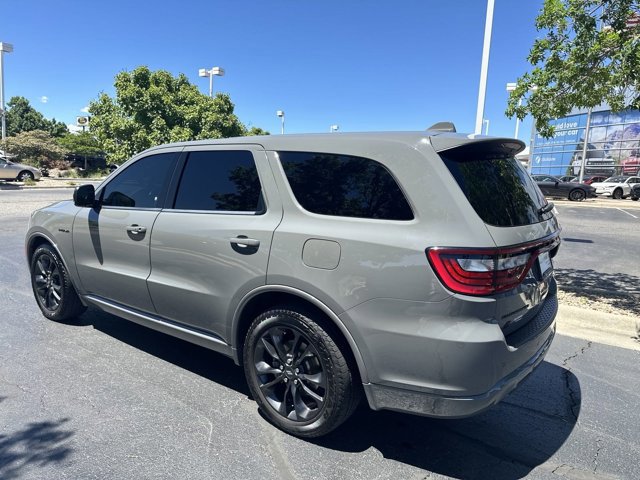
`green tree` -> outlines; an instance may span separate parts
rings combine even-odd
[[[619,111],[628,108],[640,108],[640,28],[628,23],[640,8],[640,0],[546,0],[534,24],[538,31],[543,31],[544,35],[536,40],[527,58],[533,68],[518,79],[516,88],[509,97],[506,115],[523,119],[528,113],[533,116],[537,130],[546,137],[553,135],[553,128],[548,124],[551,119],[564,117],[574,108],[592,108],[604,103],[609,104],[612,110]]]
[[[69,133],[58,139],[58,144],[69,153],[84,156],[98,156],[103,152],[99,142],[93,134],[89,132],[82,132],[77,134]]]
[[[246,131],[245,135],[248,136],[253,136],[270,135],[270,132],[258,127],[252,126],[251,128]]]
[[[64,156],[67,152],[63,147],[59,146],[53,136],[48,132],[41,130],[33,130],[19,133],[6,139],[3,143],[3,149],[12,155],[16,156],[15,160],[19,162],[47,168],[58,168],[64,164]]]
[[[7,103],[6,123],[7,135],[10,136],[25,132],[37,130],[45,131],[56,137],[60,137],[68,133],[68,129],[65,123],[54,119],[50,120],[46,119],[43,114],[36,110],[25,97],[15,96],[10,99]]]
[[[171,142],[210,138],[219,138],[244,135],[247,130],[234,113],[234,106],[228,95],[219,93],[213,98],[203,95],[182,73],[175,77],[163,70],[151,71],[144,65],[130,72],[122,72],[116,75],[115,80],[116,95],[114,99],[103,93],[88,106],[91,116],[91,130],[96,136],[111,161],[121,163],[136,153],[155,145]]]

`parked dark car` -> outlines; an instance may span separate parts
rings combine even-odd
[[[571,182],[564,182],[556,177],[548,175],[533,175],[533,178],[544,195],[546,196],[567,198],[573,201],[582,201],[586,198],[596,197],[595,189],[589,185]]]
[[[640,184],[636,184],[632,186],[630,196],[631,200],[636,201],[640,200]]]

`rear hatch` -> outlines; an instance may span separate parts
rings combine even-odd
[[[522,164],[514,156],[525,147],[522,142],[506,139],[464,139],[455,144],[453,138],[432,137],[432,143],[443,162],[494,240],[496,249],[477,249],[435,248],[428,252],[429,260],[445,286],[457,293],[496,298],[496,320],[512,345],[525,340],[516,333],[537,316],[548,298],[555,302],[555,282],[553,278],[553,258],[558,250],[560,228],[553,212],[553,206],[545,198]]]

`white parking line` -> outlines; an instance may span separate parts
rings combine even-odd
[[[630,216],[637,219],[638,217],[620,208],[617,207],[615,208],[624,213],[625,213]]]

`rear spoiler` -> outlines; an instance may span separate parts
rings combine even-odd
[[[430,138],[431,144],[437,153],[446,151],[457,154],[474,156],[478,159],[478,155],[488,154],[495,156],[513,157],[525,149],[525,143],[519,140],[510,138],[482,137],[478,137],[458,135],[435,135]]]

